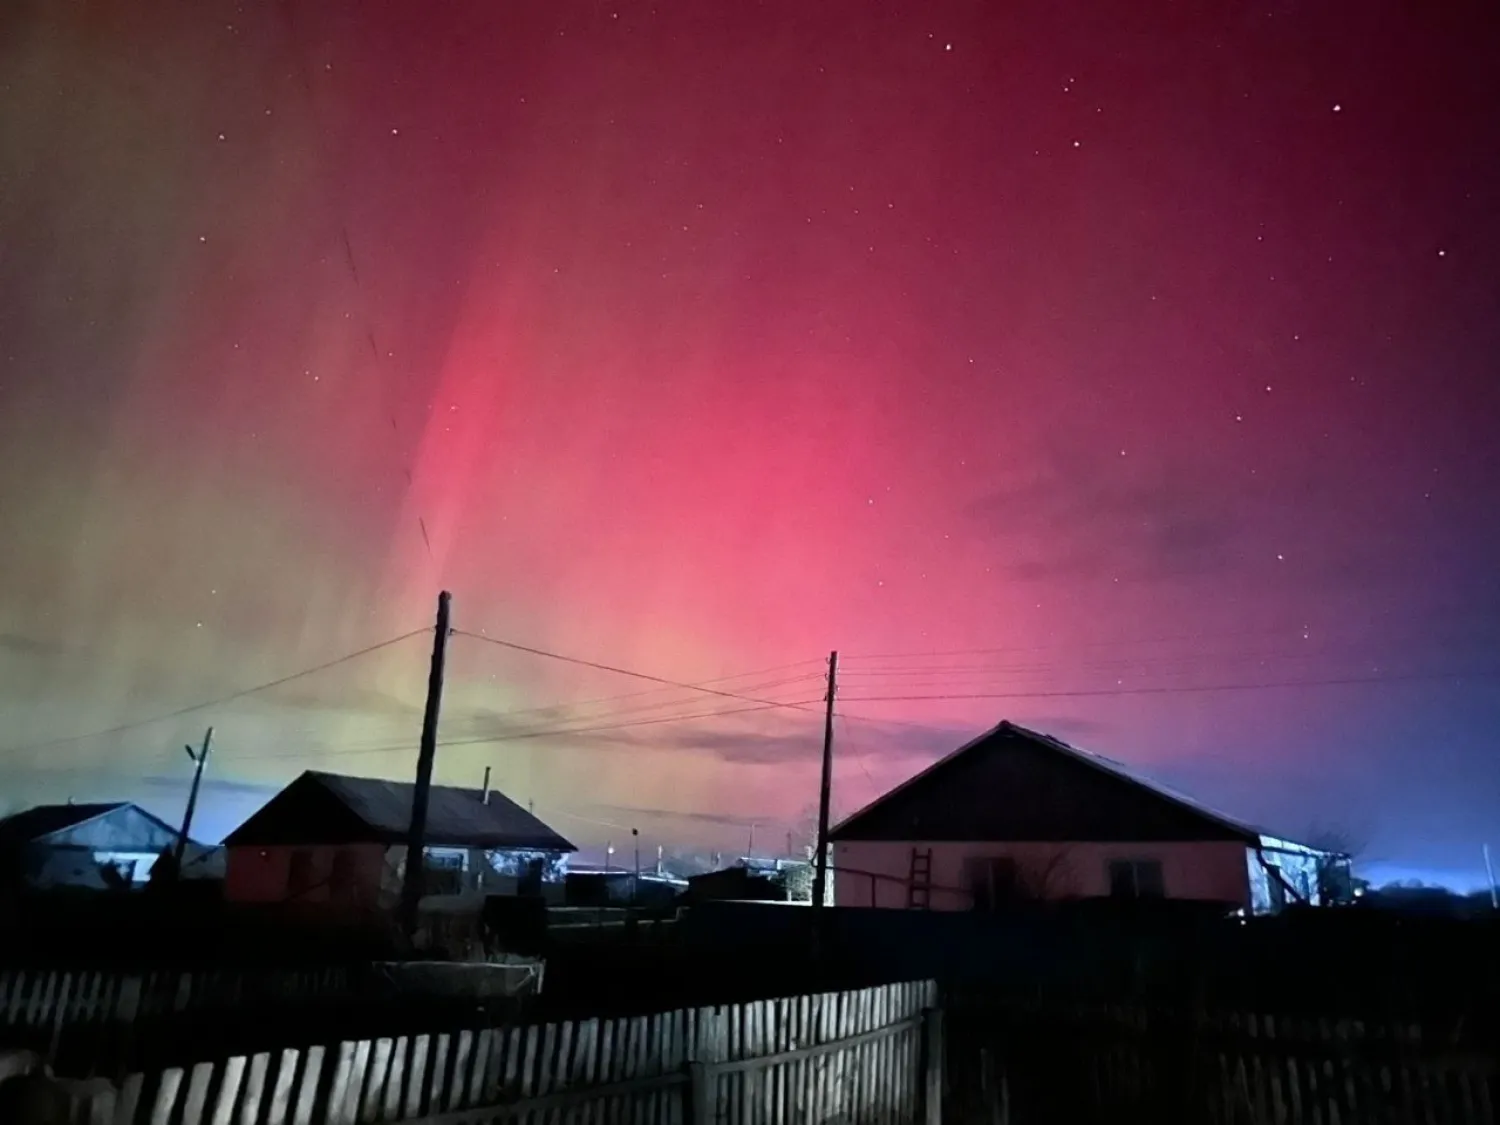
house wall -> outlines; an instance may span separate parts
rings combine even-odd
[[[1234,841],[1111,843],[1019,843],[850,841],[833,843],[834,893],[836,906],[906,908],[913,846],[932,850],[930,909],[967,911],[972,905],[966,877],[966,862],[972,858],[1007,858],[1015,861],[1022,885],[1037,898],[1058,899],[1107,896],[1109,892],[1109,861],[1136,859],[1161,861],[1166,897],[1248,905],[1250,889],[1246,846]]]
[[[386,846],[375,843],[331,846],[237,845],[228,847],[224,894],[227,901],[245,903],[275,903],[291,901],[311,903],[344,903],[369,907],[378,904],[386,867]],[[309,856],[307,869],[311,886],[293,897],[290,885],[294,853],[300,852]],[[336,887],[331,883],[338,853],[346,853],[345,870],[349,877]]]
[[[297,902],[357,904],[364,907],[392,908],[400,901],[406,847],[371,844],[288,846],[229,845],[224,895],[229,902],[287,902],[294,853],[309,853],[312,888],[296,896]],[[564,870],[567,857],[562,853],[492,851],[446,847],[427,848],[430,857],[462,858],[463,876],[454,893],[424,896],[424,900],[450,909],[472,899],[476,906],[485,894],[516,894],[518,880],[514,872],[530,859],[542,859],[544,882]],[[346,872],[352,876],[341,888],[330,884],[337,853],[347,853]]]

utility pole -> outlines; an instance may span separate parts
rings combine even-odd
[[[425,866],[426,825],[431,781],[435,758],[437,728],[439,719],[447,643],[450,634],[451,594],[446,590],[439,594],[425,708],[413,795],[401,901],[401,920],[408,939],[413,938],[417,929],[419,901],[421,897]]]
[[[196,751],[189,745],[185,746],[186,753],[195,764],[195,769],[185,810],[182,825],[174,851],[174,868],[176,874],[180,874],[185,856],[185,851],[194,815],[202,777],[210,751],[213,727],[209,726],[206,731],[201,748]]]
[[[832,750],[838,653],[835,649],[830,655],[828,668],[824,734],[819,801],[819,808],[812,905],[816,911],[823,907],[826,890],[828,841],[832,772]]]

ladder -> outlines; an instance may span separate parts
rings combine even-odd
[[[932,849],[930,848],[924,850],[912,847],[908,884],[908,909],[930,909]]]

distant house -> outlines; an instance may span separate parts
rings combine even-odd
[[[226,837],[227,863],[225,897],[230,902],[305,904],[361,910],[385,910],[398,903],[403,876],[413,794],[411,783],[306,771]],[[573,845],[532,814],[498,792],[434,785],[430,791],[426,827],[424,897],[477,902],[486,894],[542,893],[544,885],[560,884]]]
[[[946,910],[986,909],[1019,899],[1117,898],[1194,900],[1262,914],[1294,901],[1317,903],[1328,885],[1328,869],[1347,866],[1347,859],[1259,832],[1129,772],[1122,764],[1004,721],[837,825],[830,833],[837,905]]]
[[[126,890],[147,884],[152,867],[164,850],[176,847],[180,831],[157,817],[128,802],[36,806],[0,820],[0,853],[12,883],[37,889],[69,887],[99,890]],[[206,850],[190,843],[188,858],[190,862]]]
[[[742,866],[733,866],[719,870],[691,876],[687,880],[686,899],[691,902],[716,901],[788,901],[788,893],[783,883],[771,873]]]

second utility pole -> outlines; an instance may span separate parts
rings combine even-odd
[[[829,822],[832,773],[832,747],[838,654],[836,650],[830,653],[828,669],[824,739],[823,744],[815,864],[811,906],[819,910],[824,904],[827,875]]]
[[[195,752],[191,746],[184,746],[189,758],[195,762],[195,768],[181,828],[174,852],[174,873],[179,876],[181,872],[203,774],[209,754],[213,730],[211,726],[206,731],[201,749]]]
[[[428,803],[435,756],[437,731],[443,685],[447,641],[450,634],[451,593],[444,591],[439,594],[434,639],[413,796],[401,898],[401,920],[407,939],[414,938],[417,928],[418,910],[425,870],[425,846]]]

